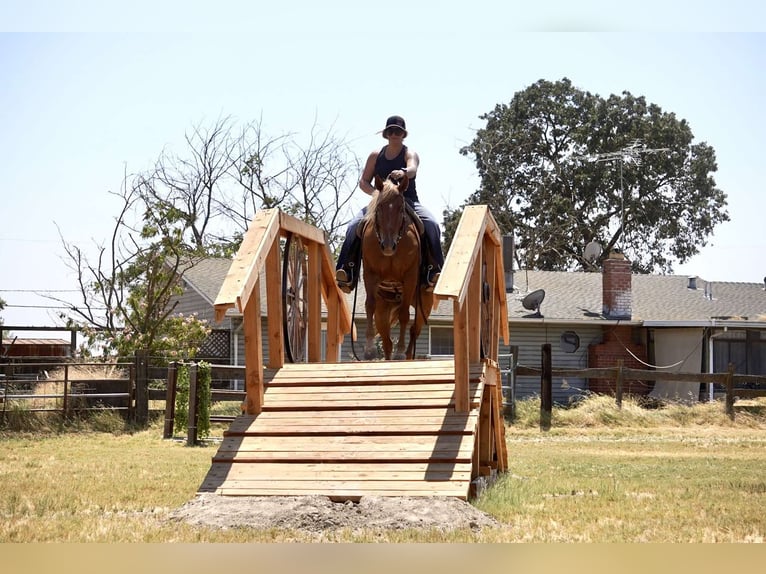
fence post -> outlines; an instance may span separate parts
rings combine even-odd
[[[187,440],[187,446],[196,446],[198,435],[197,429],[198,415],[198,387],[197,383],[198,373],[198,368],[196,363],[192,363],[189,368],[189,402],[188,417]]]
[[[725,397],[725,411],[731,420],[734,420],[735,416],[734,407],[734,394],[733,383],[734,367],[733,363],[729,363],[727,372],[725,376],[725,382],[724,380],[726,394]]]
[[[505,398],[506,404],[504,411],[504,416],[510,420],[514,420],[516,416],[516,391],[515,387],[516,383],[516,371],[518,363],[518,346],[515,345],[510,347],[511,356],[509,361],[508,388]]]
[[[619,410],[622,408],[623,390],[624,371],[623,373],[624,359],[618,359],[617,362],[616,387],[616,404]]]
[[[541,384],[541,403],[540,424],[541,430],[549,430],[551,426],[552,412],[552,355],[550,343],[544,343],[542,347]]]
[[[175,405],[177,386],[177,375],[178,363],[172,361],[168,368],[166,395],[165,416],[163,438],[168,439],[172,438],[173,434],[175,410]]]
[[[62,418],[65,419],[69,416],[69,399],[68,395],[69,379],[69,365],[65,363],[64,368],[63,396],[62,413]]]
[[[135,412],[135,422],[140,425],[148,424],[148,350],[136,351],[135,360],[135,399],[136,403]]]

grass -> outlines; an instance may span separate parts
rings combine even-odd
[[[619,410],[610,398],[589,397],[574,408],[554,410],[551,430],[539,431],[539,400],[519,402],[516,419],[507,429],[510,470],[472,504],[497,518],[504,526],[485,530],[360,532],[328,533],[321,541],[348,542],[763,542],[766,531],[766,476],[763,471],[766,458],[766,402],[755,404],[729,421],[720,403],[647,409],[628,399]],[[301,532],[248,529],[215,530],[167,520],[170,511],[193,498],[208,469],[217,445],[188,448],[180,441],[162,441],[161,420],[146,430],[133,432],[116,416],[105,412],[95,419],[62,425],[27,425],[19,431],[0,431],[0,480],[4,486],[0,504],[0,542],[276,542],[317,540]],[[224,427],[213,424],[213,436],[220,436]]]

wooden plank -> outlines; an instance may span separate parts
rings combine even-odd
[[[467,449],[472,438],[461,435],[429,435],[397,436],[377,435],[368,437],[346,436],[312,436],[242,437],[224,437],[218,449],[218,454],[229,452],[244,452],[260,453],[290,450],[294,452],[341,451],[351,446],[356,447],[362,446],[370,452],[379,450],[388,451],[444,451],[457,452]]]
[[[440,488],[435,488],[413,492],[406,488],[393,486],[389,488],[343,489],[322,490],[309,487],[303,490],[290,490],[291,495],[298,496],[307,496],[316,495],[332,497],[344,500],[351,500],[358,499],[363,496],[400,497],[412,496],[425,497],[454,497],[463,500],[467,499],[467,492],[460,489],[460,485],[456,485],[454,489]],[[237,489],[223,488],[218,491],[219,494],[227,496],[285,496],[287,492],[273,487],[272,488],[254,489]]]
[[[430,462],[444,461],[470,463],[473,452],[473,446],[469,449],[463,450],[456,453],[450,450],[431,451],[426,449],[422,450],[388,450],[378,449],[374,451],[351,451],[347,450],[329,451],[319,451],[285,450],[262,452],[223,452],[215,455],[212,462],[236,462],[240,463],[285,462],[293,465],[296,461],[339,462],[353,461],[382,462],[403,462],[407,461]]]
[[[325,242],[324,233],[322,230],[286,213],[276,210],[279,214],[279,227],[283,232],[297,234],[307,241],[322,244]]]
[[[438,283],[434,291],[436,305],[439,299],[452,299],[462,303],[465,299],[470,277],[473,271],[474,266],[478,264],[478,254],[482,242],[487,220],[486,215],[488,211],[486,205],[466,206],[459,222]]]
[[[468,358],[469,364],[477,363],[480,359],[481,351],[481,316],[482,294],[482,283],[481,279],[482,267],[482,242],[479,249],[477,263],[474,267],[469,280],[465,303],[467,314],[466,336],[468,339]]]
[[[246,233],[214,303],[215,313],[217,322],[222,320],[227,309],[237,303],[239,311],[243,312],[254,285],[258,278],[266,257],[274,241],[278,238],[279,230],[279,209],[269,209],[259,211],[254,218]]]
[[[341,463],[295,463],[287,465],[276,463],[243,464],[233,463],[220,463],[212,466],[206,477],[207,482],[226,480],[278,480],[284,478],[295,480],[323,479],[328,480],[346,480],[350,478],[383,480],[433,480],[433,481],[470,479],[471,468],[469,464],[431,463],[420,462],[391,464],[362,462],[345,464]]]

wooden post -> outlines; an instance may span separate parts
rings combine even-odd
[[[734,407],[734,394],[733,383],[734,367],[733,363],[729,363],[724,383],[726,392],[725,399],[725,411],[731,420],[734,420],[735,416]]]
[[[455,411],[459,413],[466,413],[470,411],[469,382],[469,347],[467,333],[466,333],[468,321],[467,316],[467,304],[460,305],[458,301],[453,301],[454,320],[453,329],[454,351],[455,379]]]
[[[541,411],[540,422],[541,430],[549,430],[551,425],[552,411],[552,358],[551,343],[542,344],[541,387]]]
[[[196,362],[189,367],[189,404],[188,415],[187,438],[187,446],[195,446],[197,443],[198,433],[197,429],[198,417],[198,386],[197,382],[198,368]]]
[[[135,422],[140,425],[144,425],[148,423],[148,350],[136,351],[135,360],[136,373],[135,388],[135,399],[136,403],[135,418]]]
[[[178,362],[173,362],[168,366],[166,397],[165,414],[163,438],[168,439],[172,438],[173,434],[175,409],[175,405],[177,385],[177,378]]]
[[[511,355],[510,360],[508,377],[509,387],[507,391],[504,395],[505,402],[504,417],[511,421],[515,419],[516,414],[515,393],[516,370],[518,363],[518,356],[519,350],[518,346],[515,345],[510,347]]]
[[[63,403],[62,407],[63,411],[63,418],[67,418],[69,409],[68,391],[69,383],[68,385],[69,377],[69,365],[65,363],[64,370],[63,397]]]
[[[617,363],[616,386],[616,402],[618,409],[622,409],[623,388],[623,384],[624,374],[623,370],[624,366],[624,359],[618,359]]]
[[[245,338],[246,401],[246,410],[247,414],[255,415],[260,414],[262,410],[264,393],[263,376],[263,357],[260,306],[260,288],[259,281],[257,281],[244,310],[243,327]]]

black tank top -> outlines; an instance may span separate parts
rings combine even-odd
[[[397,170],[405,170],[407,166],[406,159],[407,147],[403,146],[401,152],[394,158],[390,160],[386,158],[385,153],[387,146],[384,146],[379,153],[375,165],[375,175],[385,180],[392,171]],[[418,202],[416,187],[415,177],[410,178],[408,187],[404,194],[405,198],[411,201]]]

